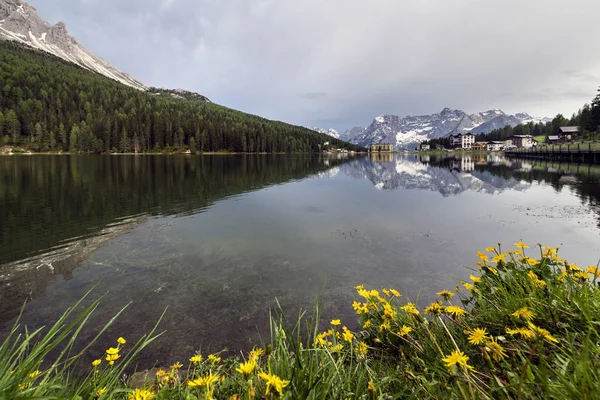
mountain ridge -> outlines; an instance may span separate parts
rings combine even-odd
[[[396,115],[382,115],[375,117],[372,123],[367,128],[357,127],[351,128],[340,134],[339,138],[354,144],[367,147],[373,144],[384,143],[393,143],[396,150],[409,149],[415,148],[421,141],[437,138],[447,137],[451,134],[470,133],[477,134],[490,132],[495,129],[502,128],[509,125],[514,127],[519,124],[532,122],[536,123],[540,122],[544,123],[550,121],[550,118],[541,118],[533,117],[527,113],[523,112],[511,115],[499,109],[495,109],[472,114],[468,114],[461,110],[446,107],[441,112],[428,115],[421,115],[400,117]],[[321,133],[328,133],[325,129],[313,128]]]

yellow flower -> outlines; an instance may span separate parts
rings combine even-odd
[[[343,337],[346,342],[350,342],[352,341],[354,337],[353,333],[344,326],[343,329]]]
[[[506,255],[507,254],[501,253],[503,254],[499,254],[493,258],[492,259],[491,261],[494,263],[499,263],[501,261],[505,261]]]
[[[591,275],[584,271],[579,271],[574,274],[574,276],[577,278],[582,280],[586,280],[591,278]]]
[[[222,358],[214,354],[209,354],[208,359],[208,361],[212,364],[216,364],[220,362]]]
[[[462,351],[455,350],[448,356],[442,359],[448,368],[450,369],[452,366],[457,365],[461,366],[469,370],[473,370],[473,368],[469,365],[467,363],[469,359]]]
[[[401,297],[401,295],[398,291],[394,289],[390,289],[390,293],[391,292],[393,296],[397,297]]]
[[[531,270],[528,273],[529,278],[531,279],[534,284],[534,285],[542,287],[546,286],[546,282],[543,280],[539,279],[537,275]]]
[[[19,384],[18,386],[20,390],[24,390],[30,387],[31,386],[31,382],[27,382],[23,384]]]
[[[203,359],[202,355],[197,354],[193,356],[188,360],[195,365],[199,364]]]
[[[135,391],[127,395],[127,399],[130,400],[152,400],[155,398],[155,394],[153,392],[143,389],[135,389]]]
[[[454,296],[454,293],[451,292],[447,290],[444,290],[436,293],[437,295],[442,297],[443,298],[447,301]]]
[[[116,362],[121,356],[118,354],[110,354],[106,356],[106,361],[109,361],[110,365],[113,365],[115,360]]]
[[[101,359],[97,359],[93,361],[92,364],[95,367],[99,366],[101,363]]]
[[[200,377],[196,379],[188,381],[188,386],[191,387],[198,387],[202,388],[204,387],[208,388],[218,381],[219,380],[219,376],[218,375],[214,375],[210,372],[209,374],[202,377]]]
[[[481,278],[475,276],[471,274],[470,277],[470,278],[473,282],[478,283],[481,281]]]
[[[535,314],[530,310],[526,307],[517,310],[513,313],[511,315],[517,318],[522,318],[528,321],[531,321],[535,316]]]
[[[523,254],[524,253],[520,250],[517,250],[513,252],[516,256],[517,255],[522,256]]]
[[[546,329],[539,327],[530,322],[528,324],[530,329],[535,333],[535,335],[544,339],[549,342],[558,343],[558,340],[552,336],[551,335]]]
[[[337,319],[335,319],[330,321],[331,325],[335,326],[339,326],[341,324],[341,320]]]
[[[374,384],[373,382],[369,381],[368,384],[368,390],[372,397],[375,397],[377,393],[377,389]]]
[[[169,368],[173,370],[177,370],[183,367],[183,365],[179,362],[175,362],[177,363],[172,364]]]
[[[96,392],[96,397],[99,397],[103,395],[107,392],[107,388],[105,387],[101,388],[99,388]]]
[[[506,327],[505,329],[507,333],[508,334],[512,336],[519,335],[523,338],[530,339],[534,337],[536,333],[526,328],[521,328],[513,329]]]
[[[122,337],[119,337],[117,340],[118,344],[122,345],[126,344],[126,340]]]
[[[486,329],[487,328],[477,328],[471,331],[467,331],[465,332],[469,334],[468,339],[469,339],[469,343],[476,345],[481,344],[486,342],[488,338],[488,333]]]
[[[384,313],[383,318],[386,319],[394,319],[397,315],[397,313],[395,312],[390,304],[386,302],[385,304],[384,302]]]
[[[245,379],[248,379],[254,372],[256,368],[256,362],[252,359],[248,361],[240,364],[238,368],[236,368],[236,371],[242,375],[243,375]]]
[[[575,272],[583,271],[582,268],[574,264],[572,264],[568,266],[570,270],[570,271]]]
[[[476,264],[474,265],[483,266],[486,264],[484,262],[480,261],[474,263]]]
[[[268,395],[271,393],[277,392],[279,396],[283,396],[283,389],[289,384],[290,380],[284,380],[279,377],[275,375],[269,374],[263,371],[259,373],[259,377],[265,380],[266,384],[266,389],[265,394]]]
[[[29,374],[29,378],[34,379],[38,377],[40,374],[41,376],[41,371],[37,370],[35,370],[35,371]]]
[[[457,319],[458,318],[466,314],[466,311],[462,308],[455,306],[447,306],[445,310],[447,312],[446,313],[454,315]]]
[[[367,329],[372,326],[372,322],[371,320],[367,320],[363,325],[363,329]]]
[[[478,250],[477,254],[480,259],[480,260],[484,261],[488,261],[489,259],[487,255],[479,251]]]
[[[515,243],[515,247],[522,249],[524,249],[531,248],[525,244],[521,241],[517,243]]]
[[[253,349],[249,354],[249,359],[251,360],[258,361],[258,360],[264,353],[263,349],[261,348],[257,349]]]
[[[466,289],[470,292],[472,292],[476,289],[474,285],[470,283],[463,281],[461,281],[461,282]]]
[[[357,301],[354,301],[352,305],[355,312],[359,315],[363,314],[368,313],[368,309],[367,304],[363,304]]]
[[[408,313],[413,315],[414,316],[419,316],[420,314],[415,305],[414,304],[409,302],[407,305],[401,307],[401,309]]]
[[[331,349],[331,352],[339,352],[343,349],[343,345],[339,344],[335,346],[334,345]]]
[[[382,292],[387,296],[390,296],[390,294],[389,290],[384,288],[383,290],[382,288]]]
[[[588,266],[586,269],[588,273],[593,274],[591,275],[598,276],[599,274],[598,267],[594,266]]]
[[[491,272],[495,275],[498,275],[498,270],[495,268],[490,266],[486,266],[487,270]]]
[[[356,347],[355,351],[358,356],[362,357],[366,356],[367,352],[368,352],[368,348],[367,344],[363,342],[359,342],[358,346]]]
[[[494,247],[488,247],[484,250],[487,252],[496,252],[496,248]]]
[[[405,325],[403,325],[403,326],[399,332],[399,336],[407,336],[412,330],[413,329]]]
[[[531,266],[535,266],[541,263],[537,260],[528,257],[523,260],[525,261]]]
[[[497,342],[493,337],[492,340],[488,342],[484,348],[486,352],[491,353],[492,353],[492,358],[497,361],[501,361],[508,356],[505,352],[503,347],[497,343]]]
[[[556,252],[558,251],[554,248],[548,246],[544,246],[544,249],[548,251],[547,252],[554,254],[558,253]]]
[[[109,355],[114,355],[119,353],[119,349],[117,348],[110,348],[106,350],[106,354]]]
[[[438,302],[434,302],[428,307],[424,309],[425,314],[439,315],[444,311],[444,307]]]
[[[167,376],[168,374],[165,370],[161,369],[160,369],[156,372],[156,376],[159,377]]]
[[[379,329],[381,333],[382,332],[388,330],[390,330],[390,321],[388,320],[386,321],[380,325]]]
[[[364,290],[364,285],[359,285],[355,287],[355,289],[360,290]]]

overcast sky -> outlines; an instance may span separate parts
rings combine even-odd
[[[70,33],[89,49],[147,85],[196,91],[223,105],[268,117],[302,125],[341,129],[357,125],[368,125],[375,116],[383,114],[410,115],[435,113],[447,106],[473,112],[496,108],[512,113],[525,111],[537,116],[552,116],[559,112],[569,115],[593,98],[600,83],[600,43],[597,24],[600,13],[600,0],[368,0],[28,0],[48,22],[65,21]]]

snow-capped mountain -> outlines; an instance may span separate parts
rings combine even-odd
[[[129,75],[118,70],[105,60],[95,55],[80,44],[75,38],[70,36],[64,23],[60,22],[53,26],[40,18],[35,8],[20,0],[0,0],[0,39],[15,41],[52,54],[63,59],[137,89],[146,90],[146,86],[133,78]]]
[[[537,122],[548,122],[549,118],[535,118],[526,113],[520,113],[513,115],[509,115],[498,109],[478,113],[469,115],[460,110],[445,108],[439,113],[429,115],[400,117],[393,115],[377,116],[368,128],[355,127],[341,134],[341,139],[363,146],[380,143],[393,143],[397,150],[414,148],[421,142],[428,139],[444,137],[453,134],[470,132],[475,134],[486,133],[498,128],[502,128],[508,125],[515,126],[522,123]]]
[[[333,137],[337,139],[340,139],[340,133],[336,130],[332,128],[328,129],[316,128],[317,127],[311,129],[313,130],[320,133],[326,134]]]

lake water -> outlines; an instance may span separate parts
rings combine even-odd
[[[408,155],[385,155],[371,158],[275,156],[0,156],[0,333],[12,324],[24,300],[29,302],[22,320],[32,327],[51,323],[95,284],[94,296],[106,295],[82,339],[87,339],[126,303],[133,302],[96,350],[100,352],[120,334],[132,340],[151,328],[165,308],[169,309],[160,327],[168,331],[141,357],[142,366],[152,366],[158,358],[166,363],[186,359],[196,350],[247,349],[267,339],[269,311],[277,299],[287,313],[294,315],[302,308],[309,308],[316,297],[322,302],[324,319],[341,318],[351,327],[355,319],[351,307],[355,285],[398,288],[406,297],[425,305],[436,291],[455,288],[457,278],[468,278],[477,251],[501,241],[507,248],[517,241],[560,246],[563,257],[583,266],[596,265],[600,256],[600,167],[594,166],[511,160],[496,156],[473,156],[450,158]]]

